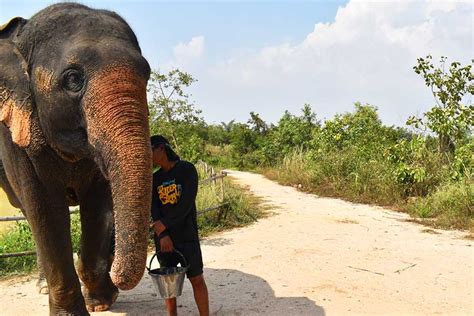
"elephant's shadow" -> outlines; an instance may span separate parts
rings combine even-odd
[[[210,296],[210,315],[304,315],[325,316],[324,309],[305,297],[276,297],[274,291],[265,280],[257,276],[230,269],[214,269],[206,268],[204,273]],[[112,307],[110,312],[131,315],[167,315],[164,306],[163,301],[156,293],[150,277],[146,273],[138,286],[133,290],[126,292],[121,292],[117,301]],[[185,315],[199,315],[193,297],[192,290],[189,281],[185,280],[182,296],[178,297],[178,314]]]

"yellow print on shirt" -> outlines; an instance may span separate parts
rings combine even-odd
[[[158,191],[159,197],[163,205],[170,204],[176,204],[178,201],[181,194],[181,186],[179,185],[175,185],[174,180],[167,183],[163,183],[162,185],[158,186]]]

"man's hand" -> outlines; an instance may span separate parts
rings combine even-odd
[[[173,242],[169,236],[165,236],[161,238],[160,243],[161,252],[172,252],[174,248]]]
[[[152,226],[154,230],[156,235],[159,236],[166,228],[162,223],[162,222],[158,220],[158,221],[153,222],[150,226]]]

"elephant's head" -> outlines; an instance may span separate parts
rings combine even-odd
[[[116,254],[112,269],[112,280],[121,289],[130,289],[138,283],[144,271],[146,256],[147,224],[151,194],[151,159],[146,92],[146,85],[150,72],[149,65],[142,55],[135,35],[125,21],[113,12],[92,9],[78,4],[67,3],[53,5],[41,11],[28,20],[17,18],[11,21],[0,30],[0,121],[10,129],[13,142],[31,152],[48,145],[64,160],[71,162],[93,156],[106,178],[110,180],[114,209],[116,232]]]

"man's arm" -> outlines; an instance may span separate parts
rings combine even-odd
[[[168,235],[168,231],[167,233],[166,228],[162,223],[162,217],[159,211],[159,198],[156,193],[156,185],[154,180],[153,182],[152,191],[152,197],[151,214],[153,222],[149,225],[154,229],[156,235],[161,238],[162,237]]]

